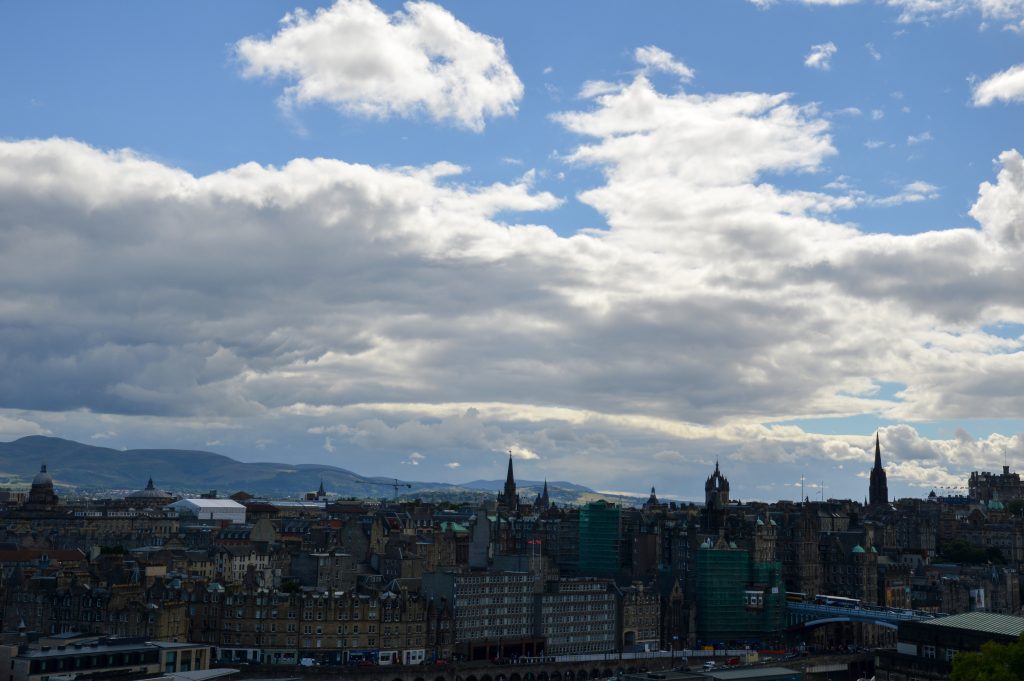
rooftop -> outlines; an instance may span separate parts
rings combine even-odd
[[[925,622],[928,626],[938,626],[962,629],[1009,636],[1018,637],[1024,630],[1024,618],[987,612],[975,611],[935,619]]]
[[[800,672],[787,668],[779,667],[748,667],[748,668],[729,670],[716,670],[709,672],[705,672],[707,677],[721,681],[736,681],[748,679],[763,679],[773,677],[780,677],[790,675],[794,676],[800,674]]]
[[[194,498],[183,499],[169,506],[176,507],[180,505],[192,505],[207,508],[220,508],[245,509],[245,506],[235,501],[228,499],[216,499]]]
[[[144,641],[137,639],[92,639],[65,646],[53,646],[31,647],[24,652],[19,653],[19,657],[36,659],[45,658],[63,657],[101,652],[103,653],[128,652],[157,649],[202,648],[203,644],[178,643],[159,641]]]

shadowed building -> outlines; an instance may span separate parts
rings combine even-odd
[[[510,451],[509,456],[506,481],[502,492],[498,494],[497,503],[498,509],[512,515],[517,512],[519,503],[514,476],[512,455]]]
[[[876,433],[876,441],[874,467],[872,469],[870,474],[869,497],[869,505],[874,506],[879,506],[888,504],[887,476],[881,462],[880,446],[878,433]]]
[[[41,510],[55,507],[58,503],[58,498],[55,492],[53,480],[52,476],[48,472],[45,462],[41,467],[40,472],[34,477],[27,500],[23,507],[26,510]]]
[[[725,517],[730,498],[730,489],[728,480],[720,471],[718,462],[716,461],[715,469],[712,475],[705,482],[705,529],[710,532],[716,532],[725,527]]]

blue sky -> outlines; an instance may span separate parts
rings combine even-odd
[[[721,456],[748,498],[788,497],[798,477],[837,479],[828,489],[859,499],[872,435],[880,427],[894,459],[890,488],[913,496],[1024,452],[1021,351],[1019,158],[1023,84],[1012,69],[1024,61],[1024,4],[1009,0],[847,2],[454,3],[351,2],[337,3],[28,3],[6,7],[0,33],[0,194],[10,207],[0,217],[9,262],[3,283],[19,303],[0,310],[0,351],[8,378],[0,383],[0,436],[43,432],[118,447],[165,446],[208,448],[241,458],[325,461],[366,473],[447,481],[500,476],[503,451],[514,450],[527,477],[565,477],[603,489],[639,492],[668,476],[667,495],[696,496],[706,466]],[[451,68],[446,93],[414,69],[420,57]],[[356,50],[364,19],[382,31]],[[307,169],[289,162],[316,157],[341,163]],[[422,179],[424,170],[439,162],[461,167]],[[305,18],[280,23],[300,6]]]

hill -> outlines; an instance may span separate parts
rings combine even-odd
[[[294,464],[267,462],[241,462],[215,452],[171,449],[144,449],[116,450],[53,437],[30,436],[0,444],[0,484],[28,485],[39,469],[39,464],[45,462],[60,492],[95,493],[121,493],[142,488],[150,475],[160,488],[184,494],[218,490],[223,496],[243,489],[257,496],[296,497],[317,488],[322,481],[329,494],[365,498],[390,498],[394,495],[393,478],[367,477],[339,467],[319,464]],[[412,487],[399,489],[401,498],[421,498],[425,500],[476,501],[491,498],[505,481],[475,481],[462,485],[434,482],[398,481]],[[573,505],[596,497],[593,490],[568,482],[549,483],[549,494],[556,503]],[[524,481],[517,485],[523,498],[531,500],[542,488],[543,482]],[[630,505],[637,503],[637,498],[600,495],[609,500]]]

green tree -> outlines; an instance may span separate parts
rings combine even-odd
[[[1024,681],[1024,633],[1016,642],[1004,645],[993,642],[984,643],[979,652],[960,652],[954,657],[951,681]]]

